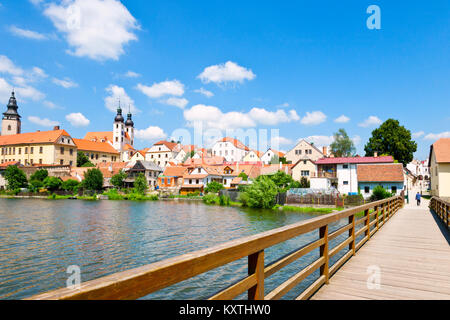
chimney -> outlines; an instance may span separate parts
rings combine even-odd
[[[56,130],[60,130],[60,126],[54,126],[53,130],[56,131]]]
[[[374,157],[378,157],[378,152],[376,150],[374,153]]]
[[[327,146],[323,146],[323,151],[322,151],[324,156],[326,157],[327,155]]]

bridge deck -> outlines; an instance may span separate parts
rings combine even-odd
[[[357,252],[355,256],[342,266],[330,280],[328,285],[324,285],[311,299],[313,300],[360,299],[450,299],[450,245],[446,239],[447,231],[440,228],[441,223],[434,218],[427,208],[428,202],[424,202],[420,208],[414,205],[407,205],[401,210]],[[370,275],[367,270],[371,266],[378,266],[380,270],[380,285],[378,289],[368,289],[367,280]]]

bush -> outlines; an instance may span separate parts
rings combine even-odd
[[[126,179],[127,175],[125,172],[121,171],[119,173],[111,177],[111,183],[114,187],[118,188],[122,188],[124,185],[124,180]]]
[[[221,190],[224,189],[224,186],[221,184],[215,181],[211,181],[213,182],[208,183],[206,188],[205,189],[205,193],[217,193]]]
[[[253,208],[263,208],[265,209],[272,208],[275,206],[276,198],[277,193],[278,195],[278,190],[277,186],[272,179],[266,176],[260,176],[240,195],[240,199],[244,206],[247,206]]]
[[[5,174],[4,177],[7,182],[7,189],[10,190],[14,190],[22,188],[26,188],[28,186],[28,182],[26,176],[26,174],[20,169],[16,166],[10,166],[5,170]]]
[[[84,179],[81,184],[84,189],[93,191],[96,190],[101,190],[103,187],[103,176],[102,172],[98,169],[94,168],[95,169],[89,169],[84,175]]]
[[[63,182],[62,185],[62,189],[68,191],[77,192],[79,185],[80,187],[80,182],[76,180],[72,179],[70,179],[68,180]]]
[[[230,201],[231,199],[227,196],[222,195],[220,196],[219,197],[219,202],[220,206],[228,206],[230,205]]]
[[[38,180],[31,180],[28,187],[31,192],[37,192],[41,189],[42,189],[44,185],[42,181]]]
[[[30,181],[38,181],[43,182],[48,176],[48,171],[45,169],[40,169],[42,170],[37,170],[35,173],[30,176]]]
[[[148,189],[148,186],[147,181],[143,173],[140,173],[135,179],[134,186],[135,192],[142,195],[145,195]]]
[[[392,197],[392,194],[386,190],[380,185],[377,185],[373,190],[372,195],[370,199],[372,201],[382,200],[388,198]]]
[[[61,189],[62,185],[62,180],[58,178],[54,177],[48,177],[44,179],[43,183],[43,187],[53,192],[54,191]]]
[[[204,196],[203,197],[203,201],[204,203],[209,205],[216,204],[217,204],[218,200],[218,197],[216,195],[212,194],[208,194]]]
[[[246,173],[245,172],[241,172],[238,176],[238,177],[242,178],[243,181],[248,181],[248,177]]]

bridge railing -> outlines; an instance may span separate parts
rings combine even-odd
[[[316,270],[320,270],[320,276],[296,298],[306,300],[324,284],[328,283],[329,278],[369,240],[404,204],[404,197],[396,196],[338,212],[325,215],[244,238],[235,240],[210,248],[186,254],[82,283],[79,289],[64,288],[34,296],[28,299],[37,300],[61,299],[65,300],[104,299],[136,299],[240,259],[248,256],[248,276],[212,296],[210,299],[223,300],[230,300],[246,292],[249,300],[279,299],[303,281]],[[265,295],[264,281],[283,268],[296,261],[315,249],[319,250],[319,258],[311,263]],[[318,239],[303,246],[267,265],[265,263],[265,249],[299,236],[317,230],[319,234]],[[329,264],[332,257],[341,252],[345,248],[347,252],[332,265]],[[331,231],[330,225],[346,218],[344,225],[335,230]],[[348,235],[331,249],[330,242],[340,240],[344,234]]]
[[[450,228],[449,216],[450,208],[450,203],[446,201],[437,197],[432,197],[432,198],[429,205],[431,209],[435,211],[436,213],[448,228]]]

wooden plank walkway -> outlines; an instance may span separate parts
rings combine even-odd
[[[422,206],[418,207],[414,204],[407,205],[393,216],[373,237],[357,252],[355,256],[342,266],[330,280],[328,285],[324,285],[316,294],[311,297],[312,300],[336,300],[379,299],[383,300],[404,299],[426,300],[431,299],[450,299],[450,246],[444,234],[449,234],[446,230],[442,231],[439,226],[440,222],[436,221],[428,208],[428,201],[423,201]],[[380,269],[380,287],[368,289],[367,281],[372,273],[367,269],[373,265]]]

